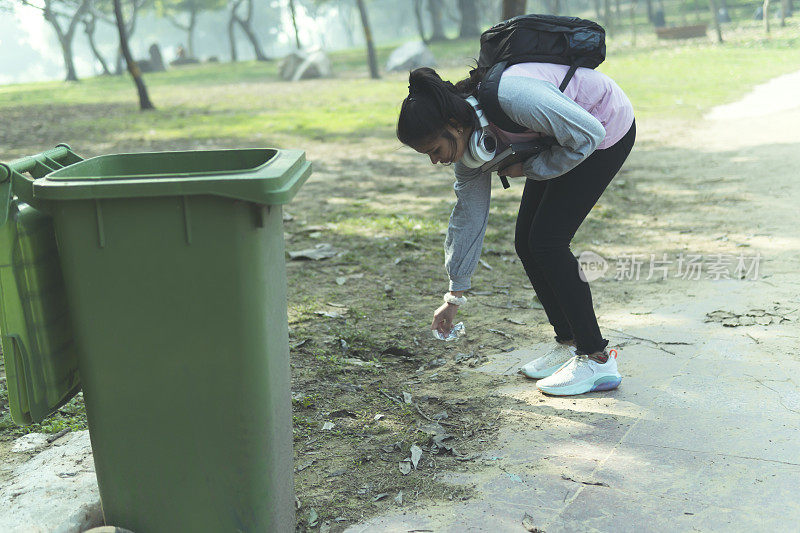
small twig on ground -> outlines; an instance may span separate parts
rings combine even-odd
[[[487,330],[490,332],[495,333],[504,337],[508,338],[512,338],[512,336],[507,333],[497,329],[493,329],[491,328]]]
[[[420,415],[424,418],[430,422],[436,423],[443,426],[457,427],[461,427],[460,425],[443,421],[444,420],[435,420],[430,417],[423,412],[417,403],[412,403]]]
[[[508,304],[507,302],[507,304],[503,306],[490,304],[485,302],[479,302],[483,305],[494,308],[501,309],[519,309],[519,307],[514,305]]]
[[[387,398],[397,403],[403,403],[401,400],[390,395],[383,390],[379,388],[379,392]]]
[[[579,483],[586,485],[603,486],[608,487],[609,485],[605,483],[601,482],[597,482],[583,481],[576,480],[563,474],[561,475],[562,479]]]
[[[414,403],[414,406],[421,416],[427,420],[434,423],[439,422],[434,420],[424,413],[421,409],[418,404]]]
[[[756,344],[760,344],[760,341],[754,337],[749,333],[746,333],[746,335],[752,339]]]
[[[51,443],[62,437],[71,431],[70,430],[69,428],[65,428],[53,435],[52,435],[46,439],[46,443]]]

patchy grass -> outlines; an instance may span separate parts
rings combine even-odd
[[[358,142],[367,137],[392,138],[399,105],[406,93],[405,74],[388,74],[380,80],[366,79],[362,64],[364,51],[354,50],[332,54],[338,73],[334,84],[327,80],[309,80],[294,84],[278,82],[275,63],[214,64],[191,66],[146,76],[157,110],[143,114],[136,109],[134,88],[126,78],[94,78],[71,84],[53,82],[0,87],[0,109],[16,123],[28,125],[27,129],[0,133],[0,142],[12,150],[34,151],[48,144],[77,141],[104,146],[169,143],[189,145],[225,139],[232,143],[304,144],[309,140],[324,142]],[[608,59],[600,68],[617,80],[631,98],[640,118],[690,117],[721,103],[729,102],[761,81],[800,68],[798,21],[790,20],[786,28],[774,28],[771,37],[764,37],[756,25],[743,24],[726,32],[727,41],[720,46],[705,38],[675,43],[660,42],[649,36],[640,36],[636,48],[620,37],[610,42]],[[435,44],[434,49],[442,64],[442,76],[455,81],[466,75],[470,57],[477,55],[477,44],[470,40]],[[379,50],[383,58],[388,48]]]

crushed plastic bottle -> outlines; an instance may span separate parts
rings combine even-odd
[[[448,334],[446,336],[442,334],[437,330],[432,330],[433,335],[436,339],[446,341],[452,341],[456,340],[460,337],[465,333],[465,328],[463,322],[458,322],[460,323],[455,324]]]

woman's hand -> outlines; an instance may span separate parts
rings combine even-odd
[[[519,162],[499,170],[497,174],[501,176],[512,177],[524,177],[522,162]]]
[[[458,306],[449,303],[445,303],[437,309],[434,314],[433,320],[430,329],[439,331],[443,335],[448,335],[452,329],[454,319],[458,310]]]

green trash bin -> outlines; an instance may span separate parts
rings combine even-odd
[[[105,522],[140,533],[160,532],[295,531],[291,407],[282,208],[311,173],[302,151],[251,149],[106,155],[78,162],[33,181],[31,205],[52,215],[75,342]]]

